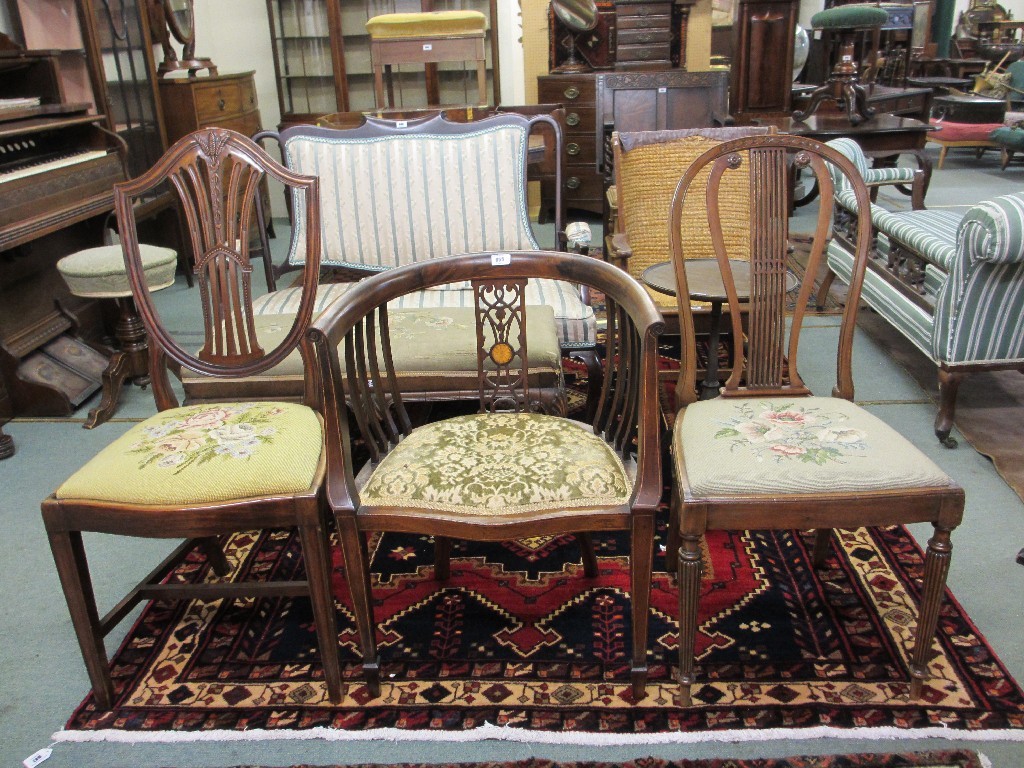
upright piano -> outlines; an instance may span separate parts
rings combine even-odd
[[[103,335],[103,316],[96,302],[73,297],[54,266],[60,258],[76,250],[101,244],[104,218],[113,208],[112,185],[126,178],[126,148],[122,140],[104,126],[105,116],[91,112],[91,104],[66,102],[59,82],[57,52],[46,51],[0,50],[0,425],[7,415],[67,415],[98,388],[106,357],[92,349]]]

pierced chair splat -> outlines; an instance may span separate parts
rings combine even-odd
[[[819,567],[826,561],[834,529],[930,522],[935,530],[927,547],[917,629],[906,662],[911,682],[907,687],[911,697],[919,696],[929,675],[928,663],[951,556],[950,534],[963,519],[964,491],[912,443],[867,410],[853,404],[852,352],[855,323],[870,241],[869,194],[853,163],[835,150],[810,139],[788,136],[764,136],[727,142],[703,154],[679,181],[670,212],[671,249],[680,296],[686,296],[685,245],[677,234],[686,199],[693,195],[706,200],[707,219],[730,304],[739,293],[723,240],[719,198],[727,175],[749,164],[751,249],[747,343],[734,345],[731,375],[716,399],[697,401],[693,381],[694,324],[688,301],[679,301],[683,365],[676,393],[683,407],[675,421],[671,445],[675,480],[670,519],[669,567],[677,567],[680,590],[679,678],[683,705],[689,705],[696,676],[695,646],[702,575],[701,542],[707,530],[817,529],[812,561]],[[814,396],[797,369],[802,324],[831,232],[833,188],[829,167],[846,177],[856,201],[857,254],[839,333],[835,383],[831,397]],[[808,261],[791,319],[786,318],[787,187],[791,162],[816,177],[823,193]],[[743,333],[738,314],[731,318],[733,334],[739,339]]]
[[[262,179],[273,178],[304,199],[305,249],[314,265],[320,252],[318,180],[289,172],[244,135],[214,127],[180,139],[143,177],[115,186],[115,202],[130,287],[150,339],[149,362],[157,413],[134,426],[89,461],[41,503],[44,523],[97,704],[109,709],[123,692],[114,689],[103,638],[143,600],[270,598],[306,596],[311,599],[319,649],[311,664],[323,666],[322,699],[339,702],[342,688],[330,564],[327,509],[324,492],[327,451],[320,393],[307,331],[313,314],[317,269],[307,271],[297,312],[279,344],[265,351],[256,339],[250,282],[251,274],[247,237]],[[173,191],[188,222],[202,307],[204,342],[198,354],[183,346],[165,326],[148,288],[132,203],[158,187]],[[103,617],[98,613],[81,533],[187,539]],[[169,363],[216,378],[252,376],[276,365],[298,347],[306,364],[305,402],[233,401],[179,407],[168,374]],[[306,573],[304,579],[245,583],[232,574],[221,537],[262,528],[297,528]],[[174,577],[174,570],[199,547],[220,579],[187,584]]]
[[[508,254],[474,254],[405,265],[362,281],[315,321],[312,330],[324,381],[337,390],[327,398],[327,430],[342,435],[340,452],[329,454],[328,493],[345,553],[367,680],[374,695],[381,693],[366,535],[388,531],[434,536],[438,543],[436,576],[447,578],[448,540],[502,541],[527,537],[574,534],[584,541],[584,574],[597,577],[596,561],[588,553],[588,532],[618,530],[631,533],[632,688],[635,699],[643,698],[647,668],[647,622],[653,550],[654,516],[662,491],[657,395],[656,343],[664,322],[643,288],[619,269],[593,258],[546,251],[514,251]],[[480,412],[411,428],[391,357],[396,331],[388,304],[410,292],[470,279],[476,308]],[[545,328],[551,309],[526,303],[525,281],[540,278],[570,281],[604,292],[608,309],[607,350],[602,388],[593,421],[584,423],[536,411],[528,377],[529,355],[525,330],[539,318]],[[358,472],[352,466],[350,422],[369,449],[370,462]]]

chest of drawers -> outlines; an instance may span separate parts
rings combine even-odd
[[[595,137],[596,124],[595,111],[595,84],[597,72],[542,75],[538,77],[538,96],[541,103],[563,104],[566,114],[566,125],[563,185],[562,193],[567,207],[600,213],[602,209],[603,183],[601,174],[597,172]]]
[[[159,81],[159,87],[168,139],[170,143],[199,128],[213,126],[228,128],[250,136],[262,126],[253,78],[254,73],[250,72],[191,78],[165,78]]]
[[[637,2],[633,0],[615,0],[617,36],[615,69],[658,69],[671,67],[672,27],[673,2]]]

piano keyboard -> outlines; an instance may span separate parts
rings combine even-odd
[[[10,171],[0,171],[0,184],[30,176],[55,170],[69,166],[86,162],[104,157],[109,153],[105,150],[94,150],[74,153],[49,160],[24,166]]]

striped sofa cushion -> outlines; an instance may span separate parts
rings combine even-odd
[[[414,134],[362,139],[299,135],[289,137],[282,149],[286,164],[291,170],[320,177],[323,265],[381,270],[433,258],[480,251],[537,250],[529,222],[524,177],[527,146],[526,127],[505,125],[457,135]],[[296,197],[294,220],[300,223],[288,255],[290,265],[305,264],[302,200]]]
[[[1021,361],[1024,357],[1024,192],[991,199],[971,208],[961,221],[957,242],[960,255],[953,264],[947,284],[937,297],[936,312],[936,333],[932,352],[936,359],[954,363],[978,361]]]
[[[959,213],[946,210],[927,210],[890,212],[876,205],[872,205],[872,223],[878,231],[896,239],[912,250],[922,254],[934,263],[948,271],[956,259],[957,247],[957,229],[960,224],[962,217]]]
[[[898,183],[913,184],[915,169],[907,167],[893,167],[873,168],[869,166],[868,159],[859,145],[851,139],[843,138],[826,142],[828,146],[840,152],[852,161],[867,186],[874,186]],[[837,192],[850,189],[850,185],[845,175],[830,165],[829,170]],[[853,204],[846,206],[852,210],[856,211],[856,206]],[[854,200],[851,194],[849,200]]]
[[[569,283],[546,279],[529,280],[526,293],[526,305],[547,305],[553,307],[559,343],[562,349],[592,348],[596,341],[596,321],[593,309],[582,301],[578,288]],[[471,289],[450,288],[446,290],[429,290],[406,294],[390,305],[404,309],[429,308],[445,308],[473,306],[473,293]],[[295,287],[276,291],[253,300],[254,313],[258,315],[292,314],[297,311],[302,289]],[[328,283],[318,287],[315,311],[320,312],[335,299],[351,288],[356,283]]]

